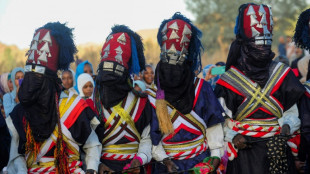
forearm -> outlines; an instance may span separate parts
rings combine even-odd
[[[211,152],[211,156],[216,156],[220,158],[223,154],[224,140],[224,135],[222,125],[223,124],[219,123],[211,127],[206,129],[206,134],[208,142],[209,147]]]
[[[141,136],[141,140],[140,142],[138,151],[137,156],[141,158],[143,162],[143,164],[145,164],[151,161],[152,157],[152,144],[150,136],[150,125],[148,125],[143,131]]]
[[[278,122],[281,127],[286,124],[289,125],[290,129],[290,134],[292,134],[300,128],[300,123],[301,125],[300,118],[299,120],[298,115],[299,115],[297,105],[295,104],[288,110],[284,112],[282,117],[279,120],[278,118]]]
[[[102,147],[95,132],[92,129],[92,131],[88,138],[83,147],[83,151],[84,150],[86,155],[85,160],[87,168],[87,169],[91,169],[97,171],[100,162],[100,158]]]

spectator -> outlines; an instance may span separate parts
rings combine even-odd
[[[147,65],[146,64],[145,69],[143,72],[143,80],[145,84],[146,88],[153,88],[155,87],[154,82],[154,71],[152,66],[151,65]]]
[[[94,82],[93,78],[87,73],[83,73],[78,77],[77,81],[77,85],[79,90],[80,91],[79,96],[83,98],[92,110],[96,113],[97,113],[97,110],[96,112],[95,107],[93,99],[93,94],[95,85]]]
[[[69,92],[73,92],[73,93],[77,94],[77,93],[73,86],[77,85],[74,83],[76,83],[74,77],[75,74],[73,70],[69,69],[64,71],[63,71],[61,76],[62,84],[64,88],[65,89],[69,91]]]
[[[278,51],[280,56],[286,56],[286,51],[285,40],[283,36],[282,35],[279,39]]]
[[[11,73],[11,79],[13,86],[13,91],[4,95],[3,100],[4,109],[6,117],[8,117],[8,116],[19,101],[17,96],[20,85],[21,80],[24,78],[24,69],[19,67],[18,67],[14,69],[13,69]]]
[[[216,84],[216,83],[220,77],[220,75],[212,75],[211,72],[212,68],[216,67],[217,66],[225,66],[225,63],[223,62],[217,62],[219,63],[214,64],[216,65],[210,64],[204,67],[203,71],[202,69],[203,75],[203,77],[205,81],[209,82],[212,88],[214,89]]]
[[[88,61],[87,60],[83,62],[78,65],[76,69],[75,80],[76,82],[80,74],[85,73],[87,73],[91,76],[93,76],[93,69],[92,64]],[[77,92],[77,93],[81,93],[80,92],[77,85],[74,86],[74,87]]]
[[[276,62],[281,62],[287,65],[288,67],[289,65],[289,61],[287,57],[282,55],[280,55],[273,60]]]
[[[287,35],[286,42],[286,54],[288,59],[290,63],[294,60],[295,60],[297,55],[296,54],[296,49],[295,44],[296,43],[292,42],[292,38],[288,36]]]

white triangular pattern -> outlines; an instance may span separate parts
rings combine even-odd
[[[251,27],[252,33],[252,37],[254,37],[260,34],[254,27]]]
[[[168,39],[166,35],[166,34],[162,37],[162,41],[166,41]]]
[[[104,52],[110,51],[110,44],[108,44],[103,51],[106,51]]]
[[[31,53],[28,58],[28,60],[34,60],[34,55],[35,51],[31,51]]]
[[[262,16],[264,14],[266,14],[265,10],[263,6],[264,5],[260,5],[259,11],[259,15]]]
[[[44,61],[42,62],[47,62],[47,54],[44,52],[42,52],[42,53],[38,59],[39,60]]]
[[[188,50],[184,47],[186,46],[183,46],[181,52],[181,54],[184,54],[188,52]]]
[[[182,35],[191,34],[192,32],[186,24],[185,23],[184,28]]]
[[[168,27],[168,28],[176,30],[179,30],[179,28],[176,21],[172,24]]]
[[[108,56],[108,52],[105,52],[102,58],[107,58]]]
[[[123,44],[126,43],[126,38],[124,33],[122,33],[118,38],[117,40],[118,42]]]
[[[260,19],[260,24],[265,25],[267,25],[266,15],[264,14],[263,13],[261,20]]]
[[[263,28],[262,24],[257,24],[256,27],[259,28]]]
[[[252,5],[250,5],[248,11],[246,15],[248,16],[251,15],[255,15],[255,13],[254,9]]]
[[[177,52],[177,51],[173,43],[168,51],[168,53],[172,53],[176,54]]]
[[[52,43],[51,38],[49,30],[44,37],[43,36],[42,40],[47,42]]]
[[[161,49],[163,51],[161,52],[166,52],[166,43],[164,43]]]
[[[264,35],[270,34],[270,32],[267,27],[267,25],[264,25],[263,28]]]
[[[32,45],[31,46],[30,50],[37,50],[38,48],[37,49],[38,43],[38,41],[33,41]]]
[[[119,46],[115,49],[116,53],[118,53],[122,54],[123,50],[122,52],[121,46]]]
[[[115,58],[118,62],[122,62],[122,55],[121,54],[117,54],[115,57]]]
[[[185,36],[187,35],[183,35],[183,36],[180,43],[181,43],[181,44],[186,42],[190,42],[190,40]]]
[[[251,26],[253,26],[259,23],[256,19],[256,16],[255,15],[251,15],[250,18]]]
[[[175,31],[176,30],[173,30],[169,38],[169,40],[174,39],[179,39],[180,38]]]
[[[52,57],[51,53],[49,51],[48,56],[49,58]]]
[[[41,64],[39,60],[38,59],[37,63],[39,66]]]
[[[40,51],[45,51],[43,52],[49,53],[50,52],[48,44],[48,42],[44,42],[46,43],[41,47]]]
[[[162,34],[165,34],[167,30],[167,22],[161,31]]]
[[[39,31],[33,38],[34,41],[39,41],[40,33]]]
[[[106,41],[106,42],[110,41],[113,37],[113,35],[109,35]]]
[[[269,9],[270,16],[273,16],[271,8],[272,7],[268,7]]]

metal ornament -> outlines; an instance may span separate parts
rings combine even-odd
[[[263,28],[264,35],[270,35],[271,34],[267,27],[267,25],[264,25]]]
[[[259,11],[259,15],[262,16],[264,14],[266,14],[266,12],[263,6],[264,5],[260,5]]]
[[[190,42],[190,41],[184,34],[183,36],[180,43],[181,43],[181,44],[186,42]]]
[[[166,52],[167,48],[166,50],[166,44],[165,42],[161,48],[162,52]]]
[[[168,39],[166,35],[166,34],[162,37],[162,41],[166,41]]]
[[[179,28],[176,21],[172,24],[168,27],[168,28],[176,30],[179,30]]]
[[[126,44],[126,38],[124,33],[123,33],[118,37],[117,42],[118,42],[124,45]]]
[[[161,32],[162,34],[166,34],[167,28],[167,23],[166,23]]]
[[[184,29],[182,35],[191,34],[192,34],[192,32],[186,24],[185,23]]]
[[[255,13],[254,9],[252,5],[250,5],[248,11],[246,15],[248,16],[251,15],[255,15]]]
[[[41,47],[40,51],[45,51],[43,52],[49,53],[50,52],[48,44],[48,42],[44,42],[46,43]]]
[[[50,35],[50,31],[48,31],[44,37],[43,36],[42,41],[48,42],[48,43],[52,44],[51,36]]]
[[[34,50],[32,51],[31,52],[31,53],[28,58],[28,62],[30,60],[34,61],[34,54],[35,50]]]
[[[31,46],[30,50],[37,50],[38,43],[39,42],[34,40]]]
[[[115,49],[115,50],[117,54],[115,57],[116,61],[120,63],[124,62],[123,61],[122,58],[122,54],[123,52],[120,46]]]
[[[250,26],[253,26],[260,23],[256,20],[256,15],[254,14],[255,15],[251,15],[250,18],[251,23]]]
[[[43,51],[39,57],[38,60],[40,60],[47,63],[48,62],[47,58],[47,54]]]
[[[33,38],[33,41],[39,41],[40,33],[39,31]]]
[[[110,45],[109,43],[103,51],[107,52],[110,51]]]
[[[260,33],[253,27],[251,27],[252,33],[252,37],[258,36]]]
[[[260,19],[260,24],[265,25],[267,25],[266,15],[264,14],[263,13],[261,20]]]
[[[168,54],[177,54],[177,51],[173,43],[168,51]]]
[[[170,40],[173,39],[179,39],[180,38],[175,31],[176,30],[173,30],[169,38]]]

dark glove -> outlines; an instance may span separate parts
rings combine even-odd
[[[170,173],[177,172],[178,171],[178,167],[171,159],[167,158],[166,157],[163,161],[163,162],[166,166],[169,174]]]
[[[233,139],[232,141],[234,145],[237,149],[243,149],[247,147],[246,142],[247,142],[244,136],[240,134],[237,134]]]
[[[285,135],[290,135],[290,126],[288,124],[284,124],[281,129],[281,135],[287,136]]]
[[[115,172],[107,166],[105,164],[101,163],[99,166],[99,171],[98,169],[99,173],[99,174],[110,173]]]

